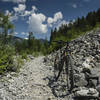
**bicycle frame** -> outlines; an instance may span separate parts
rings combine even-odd
[[[62,65],[61,63],[59,71],[57,78],[56,76],[56,82],[58,80],[60,75],[62,71],[64,66],[64,61],[66,63],[65,70],[66,70],[67,78],[67,87],[69,88],[70,87],[70,90],[71,92],[74,87],[74,75],[72,61],[71,52],[69,46],[69,42],[65,42],[61,40],[59,41],[54,41],[56,42],[62,44],[60,43],[65,43],[66,45],[65,49],[64,49],[62,54],[61,57],[61,61]],[[70,81],[70,86],[69,84],[69,79]],[[70,68],[69,66],[70,63]],[[66,53],[67,53],[67,54],[66,55]]]
[[[68,76],[70,76],[71,80],[70,78],[70,85],[71,85],[70,89],[71,91],[74,87],[74,76],[73,67],[72,60],[71,53],[68,53],[68,58],[70,59],[68,59],[70,63],[70,72]],[[68,66],[68,68],[69,68],[69,67]]]

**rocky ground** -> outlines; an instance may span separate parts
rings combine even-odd
[[[0,100],[57,100],[52,93],[52,92],[48,85],[48,80],[49,82],[48,78],[50,78],[49,76],[53,74],[52,69],[51,71],[51,66],[46,66],[43,62],[43,58],[45,57],[37,57],[39,58],[35,58],[29,62],[26,63],[21,69],[19,73],[13,73],[15,72],[9,73],[7,75],[0,78]]]
[[[4,76],[1,76],[0,81],[0,100],[66,100],[67,97],[64,97],[56,96],[53,90],[55,90],[55,88],[53,87],[51,87],[52,81],[54,78],[54,71],[52,65],[51,67],[51,62],[47,64],[45,63],[44,62],[44,58],[45,57],[41,56],[37,58],[32,58],[33,60],[28,61],[30,62],[25,63],[25,65],[21,68],[19,73],[15,73],[15,72],[8,73]],[[57,90],[56,92],[61,93],[62,95],[61,91]],[[56,83],[57,88],[59,87],[58,83],[57,85]]]
[[[80,97],[76,99],[79,100],[91,100],[87,98],[89,97],[92,98],[92,99],[96,97],[99,98],[100,90],[100,28],[97,29],[97,30],[89,32],[86,34],[72,41],[69,45],[70,45],[70,49],[72,53],[72,60],[74,68],[74,74],[75,88],[73,90],[72,94],[70,94],[71,96],[71,98],[74,93],[74,97]],[[55,56],[56,54],[60,52],[59,49],[58,51],[48,57],[48,59],[51,58],[48,62],[53,60],[54,62]],[[62,83],[61,76],[58,81],[59,87]],[[57,96],[61,96],[61,92],[62,94],[63,92],[62,93],[60,88],[59,93],[60,91],[60,95]],[[87,75],[89,79],[90,78],[89,80],[87,79]],[[62,51],[64,48],[66,47],[62,48]],[[58,89],[58,88],[56,89],[57,91]],[[82,98],[85,97],[85,99]],[[72,100],[72,99],[73,98],[69,99]],[[64,81],[64,76],[63,79]],[[88,83],[89,81],[89,85]],[[55,86],[53,87],[55,88]],[[95,98],[94,100],[96,100]],[[92,95],[89,95],[90,94]]]
[[[67,83],[65,79],[65,73],[62,74],[57,82],[54,81],[54,68],[53,64],[54,62],[55,56],[57,52],[53,53],[47,57],[46,57],[41,56],[33,59],[33,58],[29,61],[25,63],[25,65],[21,68],[19,73],[12,72],[0,77],[0,100],[93,100],[93,98],[96,97],[99,98],[100,90],[100,45],[100,30],[99,28],[95,31],[88,32],[88,34],[82,36],[74,40],[70,43],[70,47],[73,54],[72,56],[74,68],[74,76],[75,86],[76,86],[71,93],[69,93],[67,87]],[[88,82],[86,78],[86,73],[87,73],[92,77],[88,86]],[[88,99],[89,97],[93,97],[92,99]],[[97,84],[97,79],[97,77],[99,81]],[[96,79],[92,79],[94,76]],[[74,97],[79,97],[77,98],[72,98]],[[44,59],[45,57],[45,62],[44,63]],[[94,100],[98,100],[96,98]]]

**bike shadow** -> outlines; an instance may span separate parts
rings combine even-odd
[[[49,79],[48,85],[51,89],[52,92],[55,97],[59,98],[63,98],[69,95],[68,88],[67,90],[67,85],[65,85],[65,84],[62,80],[58,81],[54,80],[54,78],[51,78],[47,77],[48,81]]]

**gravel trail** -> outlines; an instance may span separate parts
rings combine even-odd
[[[0,80],[0,100],[57,100],[52,93],[51,89],[49,88],[48,83],[49,80],[45,78],[49,77],[48,76],[53,74],[52,69],[51,71],[52,67],[53,66],[46,66],[43,62],[43,58],[44,58],[42,55],[41,57],[35,58],[29,62],[28,62],[21,68],[19,73],[17,73],[17,74],[13,72],[9,74],[6,76],[5,76],[1,79]]]

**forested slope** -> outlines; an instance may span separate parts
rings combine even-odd
[[[74,20],[76,21],[70,21],[69,24],[63,24],[58,28],[60,29],[55,28],[54,30],[51,30],[50,45],[50,50],[52,51],[56,49],[57,45],[52,42],[55,40],[59,40],[70,41],[82,35],[83,34],[84,34],[89,31],[92,30],[94,30],[98,27],[100,27],[100,9],[96,10],[98,11],[89,12],[86,17],[83,16],[76,19]]]

